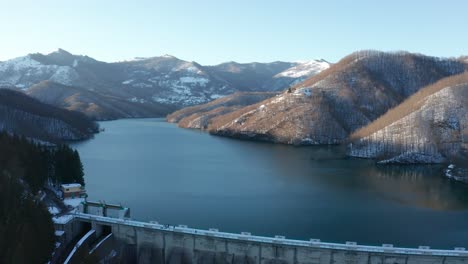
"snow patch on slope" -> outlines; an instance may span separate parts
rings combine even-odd
[[[59,66],[56,70],[54,74],[50,77],[50,80],[58,83],[71,86],[75,80],[79,78],[78,73],[72,68],[68,66]]]
[[[25,57],[20,57],[16,58],[3,62],[0,63],[0,72],[2,72],[8,70],[16,70],[16,71],[25,69],[30,68],[40,67],[41,65],[40,63],[33,59],[29,56],[23,56]]]
[[[20,57],[0,63],[0,85],[11,85],[23,89],[27,88],[35,83],[39,80],[50,80],[65,85],[71,85],[75,80],[79,78],[78,73],[73,68],[69,66],[45,65],[33,59],[29,56]]]
[[[310,61],[304,62],[299,64],[284,71],[274,76],[275,78],[284,77],[291,78],[295,78],[308,77],[317,74],[322,71],[329,68],[331,64],[324,60],[312,60]]]
[[[197,84],[201,86],[206,86],[207,83],[209,83],[209,80],[205,78],[195,77],[185,76],[187,77],[180,77],[180,82],[183,83]]]

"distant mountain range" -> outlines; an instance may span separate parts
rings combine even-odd
[[[61,50],[46,55],[34,54],[0,63],[0,85],[21,91],[43,102],[59,107],[80,112],[96,120],[138,117],[153,117],[171,113],[166,119],[182,127],[202,129],[216,135],[297,145],[334,144],[349,143],[349,154],[353,156],[375,158],[384,163],[411,163],[444,162],[459,157],[466,159],[466,136],[467,106],[465,90],[468,66],[468,57],[452,58],[439,58],[405,52],[360,51],[347,56],[334,65],[322,60],[302,62],[245,63],[229,62],[213,66],[203,66],[195,62],[188,62],[169,55],[112,63],[101,62],[86,56],[77,56]],[[61,134],[62,138],[78,139],[88,136],[82,129],[80,134]],[[93,131],[92,125],[87,124],[86,130]],[[9,111],[9,118],[19,116]],[[5,98],[21,95],[17,93]]]
[[[83,114],[78,112],[71,111],[45,104],[22,93],[7,89],[0,89],[0,131],[6,131],[10,133],[27,137],[34,140],[38,140],[46,142],[58,143],[63,141],[80,140],[90,138],[94,133],[98,132],[98,125]]]
[[[212,66],[203,66],[195,62],[188,62],[169,55],[112,63],[101,62],[87,56],[78,56],[60,49],[49,54],[31,54],[0,63],[0,87],[13,88],[24,91],[39,100],[70,109],[80,111],[91,117],[99,120],[134,117],[148,117],[163,116],[179,108],[204,103],[240,91],[280,91],[328,68],[330,64],[323,60],[302,62],[242,63],[230,62]]]
[[[32,85],[29,89],[25,90],[26,94],[38,99],[42,102],[70,110],[78,111],[95,120],[103,120],[123,118],[155,116],[158,113],[164,113],[171,110],[177,109],[172,106],[165,106],[160,104],[142,103],[136,103],[132,100],[127,100],[115,95],[104,94],[83,88],[68,86],[49,81],[41,81],[40,83]]]
[[[465,72],[468,68],[463,59],[445,59],[404,52],[390,53],[374,51],[364,51],[351,54],[322,72],[301,82],[277,95],[265,94],[268,99],[236,104],[234,108],[225,108],[224,103],[228,98],[193,108],[179,110],[168,117],[168,121],[177,122],[182,127],[207,129],[212,134],[246,139],[267,141],[298,145],[335,144],[345,143],[354,132],[367,126],[391,109],[397,106],[421,89],[442,79]],[[462,127],[466,127],[467,106],[462,99],[452,105],[459,107],[460,115],[449,115],[452,97],[436,96],[440,106],[433,109],[443,116],[453,116]],[[412,125],[409,129],[420,129]],[[230,96],[233,101],[238,95]],[[442,155],[448,155],[447,152],[442,151]],[[465,94],[457,92],[461,97]],[[415,107],[414,111],[420,108]]]

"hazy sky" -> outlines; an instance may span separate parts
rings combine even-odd
[[[278,1],[272,0],[170,0],[136,1],[76,0],[38,1],[0,0],[0,61],[34,52],[49,52],[61,47],[75,54],[83,54],[105,61],[117,61],[139,56],[144,57],[170,54],[186,60],[192,60],[204,64],[213,64],[233,60],[241,62],[282,60],[291,61],[319,58],[335,61],[354,51],[364,49],[395,50],[405,50],[438,56],[457,56],[468,53],[468,1],[462,0],[426,1],[398,0],[387,1],[365,0]]]

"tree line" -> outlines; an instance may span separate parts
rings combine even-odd
[[[40,202],[37,194],[49,178],[59,182],[76,182],[84,184],[83,175],[83,170],[79,155],[76,151],[65,145],[54,147],[39,145],[23,137],[15,136],[1,131],[0,139],[0,263],[45,263],[50,259],[54,246],[55,239],[54,234],[54,229],[51,216],[46,207]]]

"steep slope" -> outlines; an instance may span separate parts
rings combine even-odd
[[[4,131],[44,141],[57,142],[69,140],[79,140],[88,138],[98,131],[98,126],[82,114],[77,112],[57,108],[40,102],[22,93],[6,89],[0,89],[0,131]]]
[[[396,107],[367,126],[357,131],[352,135],[349,150],[351,156],[379,159],[381,163],[437,163],[449,161],[454,162],[463,160],[465,164],[468,159],[468,145],[466,141],[468,137],[468,73],[446,78],[421,90]]]
[[[237,92],[237,93],[218,99],[206,104],[184,108],[171,114],[167,117],[167,121],[173,123],[177,123],[181,127],[188,128],[207,129],[210,125],[210,121],[214,118],[240,109],[245,106],[250,105],[274,96],[278,93],[270,92]]]
[[[421,88],[437,81],[442,78],[463,72],[466,66],[458,60],[435,58],[422,55],[403,52],[389,53],[374,51],[364,51],[355,53],[343,59],[326,70],[310,78],[281,94],[275,97],[224,115],[218,116],[209,122],[208,130],[214,134],[249,139],[254,139],[291,144],[336,144],[342,142],[354,131],[368,124]]]
[[[116,96],[108,95],[103,95],[96,92],[80,88],[63,85],[49,81],[43,81],[30,87],[25,93],[45,103],[53,105],[58,107],[80,112],[95,120],[104,120],[122,118],[127,118],[146,117],[156,115],[162,116],[176,109],[174,108],[154,103],[149,103],[145,100],[141,99],[133,98],[129,100],[122,99]]]

